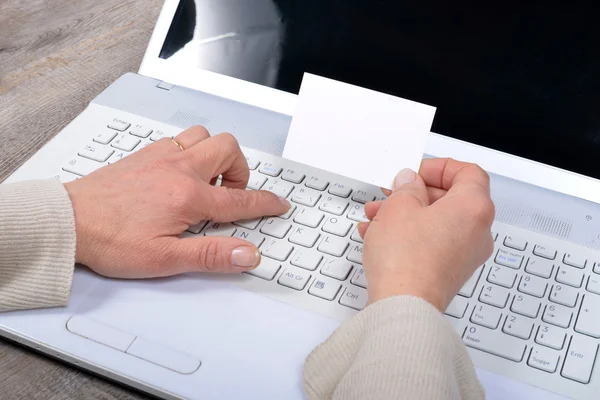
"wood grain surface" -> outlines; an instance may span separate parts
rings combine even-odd
[[[0,0],[0,183],[85,108],[90,101],[113,81],[126,72],[137,71],[162,4],[159,0]],[[0,398],[4,400],[21,399],[142,399],[147,397],[131,390],[126,389],[4,341],[0,339]]]

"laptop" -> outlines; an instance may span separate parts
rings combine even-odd
[[[493,228],[495,253],[473,275],[446,309],[446,316],[467,347],[489,399],[595,399],[600,388],[598,352],[600,333],[600,128],[597,39],[600,27],[593,19],[593,6],[477,5],[462,6],[443,2],[353,2],[305,0],[166,0],[139,71],[122,76],[99,95],[61,132],[7,179],[6,183],[53,177],[67,183],[130,154],[159,139],[199,123],[213,133],[232,132],[242,145],[251,173],[249,188],[271,190],[290,199],[294,210],[278,219],[278,232],[265,228],[266,219],[190,227],[186,235],[235,235],[257,241],[264,262],[251,274],[224,276],[191,274],[163,279],[124,282],[98,276],[83,268],[76,268],[68,307],[0,313],[0,335],[47,355],[156,396],[171,399],[302,399],[302,363],[311,350],[366,305],[366,282],[362,265],[362,243],[354,228],[364,218],[363,203],[383,196],[378,188],[280,158],[304,71],[436,106],[438,111],[427,146],[427,157],[451,157],[480,164],[491,176],[492,195],[497,213]],[[291,235],[298,226],[315,232],[317,241],[297,244]],[[331,217],[343,222],[343,229],[330,227]]]

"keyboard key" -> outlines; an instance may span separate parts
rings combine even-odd
[[[300,269],[287,268],[283,272],[279,278],[278,283],[296,290],[303,290],[310,279],[311,275],[307,272]]]
[[[519,269],[522,263],[524,256],[519,253],[501,248],[499,248],[494,261],[498,264],[509,267],[515,269]]]
[[[584,274],[581,270],[570,267],[564,266],[560,266],[558,270],[555,278],[557,282],[561,283],[578,288],[583,284]]]
[[[586,258],[575,254],[567,253],[566,253],[563,258],[563,262],[567,265],[582,269],[586,267],[587,260]]]
[[[304,249],[298,249],[290,261],[292,265],[300,267],[312,271],[316,269],[323,258],[321,254],[317,252]]]
[[[352,262],[357,263],[362,265],[363,255],[363,246],[361,245],[352,244],[349,246],[351,246],[348,254],[347,259]]]
[[[272,165],[274,164],[268,163],[263,163],[261,169],[260,167],[259,172],[269,176],[276,177],[282,172],[282,168]]]
[[[304,208],[301,208],[294,218],[294,222],[313,228],[315,228],[320,224],[324,217],[324,214],[315,210],[308,209]]]
[[[600,296],[590,295],[585,295],[581,304],[575,327],[575,331],[597,339],[600,338]]]
[[[155,131],[151,134],[150,139],[152,141],[157,141],[165,137],[173,138],[174,136],[171,134],[167,134],[167,133],[163,131],[158,130],[156,131]]]
[[[257,160],[251,157],[245,156],[248,166],[249,170],[256,170],[260,164],[260,161]]]
[[[536,335],[535,342],[542,345],[558,350],[561,350],[563,347],[566,335],[564,330],[554,326],[541,324],[539,327]]]
[[[331,218],[327,218],[322,228],[323,231],[325,232],[334,234],[338,236],[345,237],[349,232],[352,227],[352,223],[344,219],[333,217],[329,217]]]
[[[201,222],[195,225],[190,226],[187,230],[189,232],[196,234],[200,233],[200,232],[208,223],[208,221],[201,221]]]
[[[329,193],[338,196],[345,198],[349,197],[350,194],[352,190],[347,186],[343,184],[335,183],[329,189]]]
[[[249,231],[243,229],[239,229],[234,233],[233,237],[239,238],[245,240],[246,240],[253,244],[258,248],[264,241],[265,237],[257,232]]]
[[[358,286],[365,288],[367,288],[367,284],[366,275],[363,268],[358,268],[355,273],[351,280],[351,283]]]
[[[245,273],[267,280],[273,280],[277,273],[281,267],[280,263],[270,259],[262,258],[260,265],[256,268],[252,270],[245,272]]]
[[[588,279],[586,290],[592,293],[594,293],[600,295],[600,277],[598,277],[591,275]]]
[[[597,274],[600,274],[600,262],[596,262],[593,269],[593,272]]]
[[[556,371],[560,355],[560,353],[556,351],[543,347],[538,346],[534,346],[531,351],[527,364],[532,367],[551,373]]]
[[[340,257],[342,256],[348,246],[347,240],[334,236],[327,235],[324,239],[318,246],[318,250],[322,252],[333,256]]]
[[[510,235],[505,237],[504,242],[505,246],[513,249],[520,250],[522,251],[526,249],[527,245],[527,241],[523,238],[516,236],[515,236]]]
[[[529,275],[522,275],[518,288],[520,292],[532,295],[540,298],[544,297],[547,286],[547,283],[541,278]]]
[[[579,294],[577,290],[563,285],[554,285],[552,289],[551,293],[549,297],[550,301],[570,307],[575,307]]]
[[[510,308],[512,311],[521,315],[526,316],[530,318],[537,318],[538,313],[541,306],[541,302],[537,299],[533,297],[527,295],[517,294],[514,298]]]
[[[269,179],[269,180],[262,189],[269,191],[282,198],[287,198],[292,191],[294,187],[292,184],[280,180],[274,179]]]
[[[367,192],[362,190],[357,190],[359,191],[355,191],[352,197],[352,200],[361,203],[366,204],[366,203],[374,200],[375,199],[375,195],[368,193]]]
[[[474,293],[476,287],[483,270],[484,266],[480,266],[463,286],[460,290],[458,294],[465,297],[472,297]]]
[[[282,240],[272,239],[268,238],[264,243],[261,248],[261,254],[267,257],[275,259],[279,261],[285,261],[289,256],[294,249],[293,245],[292,245],[287,242]]]
[[[361,238],[359,233],[358,228],[355,228],[351,236],[351,240],[358,242],[363,243],[363,239]]]
[[[79,156],[93,160],[102,163],[107,161],[110,156],[114,153],[114,150],[109,147],[99,145],[91,144],[85,146],[84,149],[78,152]]]
[[[137,138],[128,134],[121,134],[112,142],[111,146],[118,149],[125,151],[130,152],[140,143],[140,139]]]
[[[473,326],[468,326],[463,336],[463,341],[466,346],[473,348],[505,358],[512,361],[519,362],[523,359],[526,347],[525,342],[519,339],[504,334],[498,331],[493,331],[485,328]]]
[[[554,260],[556,256],[557,251],[554,249],[547,247],[544,245],[539,245],[539,244],[534,246],[533,253],[534,254],[541,257],[551,260]]]
[[[484,286],[479,297],[480,301],[486,304],[492,305],[499,308],[504,308],[508,300],[510,292],[504,288],[502,288],[496,285],[491,285],[487,284],[489,285]]]
[[[79,178],[79,176],[69,173],[65,171],[60,171],[59,173],[53,176],[53,178],[58,179],[62,184],[67,183],[75,180]]]
[[[352,269],[352,264],[346,260],[337,258],[327,258],[324,262],[321,271],[322,274],[342,281],[346,279]]]
[[[317,203],[321,197],[320,193],[314,190],[300,187],[296,190],[291,198],[291,200],[299,204],[306,205],[304,206],[314,207]]]
[[[143,138],[147,138],[153,132],[152,129],[150,129],[141,125],[135,124],[129,131],[130,134],[139,137]]]
[[[124,151],[118,150],[109,158],[108,163],[109,164],[113,164],[118,161],[119,161],[128,155],[130,153]]]
[[[284,180],[294,183],[298,184],[302,182],[304,180],[305,176],[304,174],[300,173],[293,169],[285,169],[281,177]]]
[[[566,308],[559,305],[555,305],[551,304],[546,306],[542,319],[545,322],[558,326],[562,328],[568,328],[570,324],[572,317],[572,311]]]
[[[277,216],[278,218],[285,219],[289,219],[292,215],[296,209],[296,206],[292,204],[288,211],[284,214]]]
[[[63,168],[64,171],[72,173],[76,175],[83,176],[88,175],[104,165],[95,161],[80,157],[75,157],[68,162]]]
[[[263,186],[267,180],[267,178],[261,175],[255,173],[251,173],[250,176],[248,183],[247,188],[254,190],[260,190]]]
[[[114,120],[110,122],[107,126],[108,128],[116,130],[122,132],[129,128],[130,124],[129,122],[115,118]]]
[[[208,225],[204,231],[204,236],[231,236],[235,233],[236,229],[231,223],[212,222]]]
[[[329,184],[330,183],[322,178],[321,178],[314,176],[312,176],[306,180],[305,184],[307,187],[321,191],[325,190]]]
[[[497,232],[492,231],[491,233],[494,243],[497,240],[498,234]]]
[[[100,133],[99,133],[94,137],[93,141],[97,143],[105,145],[110,143],[117,135],[117,132],[113,131],[106,130]]]
[[[550,278],[553,272],[554,264],[550,261],[542,259],[536,257],[532,257],[528,259],[525,271],[531,274],[545,278]]]
[[[445,309],[445,314],[459,319],[463,318],[467,309],[469,304],[467,299],[459,296],[455,296],[448,306],[446,310]]]
[[[348,202],[339,198],[331,196],[327,196],[324,200],[319,207],[320,210],[328,212],[339,216],[343,214],[347,208],[349,204]]]
[[[590,382],[591,374],[596,359],[598,348],[598,342],[592,339],[577,335],[574,335],[571,339],[565,358],[561,374],[564,377],[582,383],[586,384]]]
[[[317,277],[309,289],[308,293],[315,296],[322,298],[326,300],[333,300],[341,288],[341,284],[325,278]]]
[[[487,328],[496,329],[499,323],[502,316],[502,312],[499,309],[485,305],[477,305],[474,309],[470,317],[470,321],[476,324],[487,327]]]
[[[262,220],[262,218],[253,218],[255,219],[250,219],[234,221],[233,224],[247,229],[252,230],[256,229]]]
[[[534,325],[530,319],[520,316],[512,315],[508,315],[505,320],[503,328],[503,332],[516,337],[526,340],[530,338]]]
[[[517,274],[514,270],[504,267],[492,265],[489,272],[487,280],[492,283],[508,288],[512,288],[514,285],[517,275]]]
[[[278,218],[268,218],[261,228],[260,232],[277,238],[282,239],[287,235],[292,226],[292,224]]]
[[[305,227],[295,227],[292,232],[288,240],[293,243],[298,244],[302,246],[310,248],[314,246],[321,235],[316,231],[309,229]]]
[[[354,221],[361,222],[367,222],[369,221],[366,215],[364,210],[364,206],[356,204],[351,207],[348,213],[347,217],[352,220]]]
[[[366,290],[356,287],[348,287],[344,292],[340,298],[340,304],[358,310],[362,310],[366,304],[368,299]]]

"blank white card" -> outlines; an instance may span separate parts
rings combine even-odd
[[[311,74],[305,73],[300,90],[295,111],[282,157],[354,179],[389,189],[397,172],[404,168],[409,168],[418,171],[424,152],[427,138],[431,128],[436,109],[427,105]]]

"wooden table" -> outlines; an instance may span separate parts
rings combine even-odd
[[[137,70],[162,4],[161,0],[1,0],[0,5],[0,183],[85,108],[92,99],[123,73]],[[0,339],[0,399],[144,399],[144,395],[110,383],[102,379],[52,360]]]

